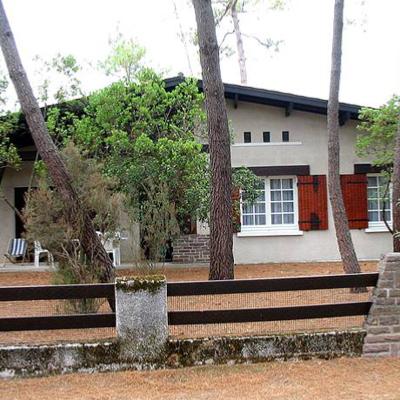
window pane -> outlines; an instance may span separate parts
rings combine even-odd
[[[379,221],[379,216],[377,211],[369,211],[368,214],[369,221],[373,221],[374,222]]]
[[[282,211],[281,207],[281,203],[271,203],[271,212],[274,213],[280,212]]]
[[[265,225],[266,223],[266,219],[265,215],[256,215],[255,218],[255,225]]]
[[[271,191],[271,200],[274,201],[280,201],[281,199],[281,192],[279,191]]]
[[[293,200],[293,192],[291,189],[290,191],[286,190],[284,191],[283,192],[283,200]]]
[[[284,214],[283,216],[283,220],[285,224],[293,224],[294,222],[294,214]]]
[[[265,203],[256,203],[255,206],[255,213],[265,213]]]
[[[378,208],[378,201],[376,200],[368,200],[368,209],[371,210],[377,210]]]
[[[243,225],[254,225],[254,217],[251,215],[247,215],[243,216]]]
[[[289,189],[293,188],[293,180],[291,179],[282,179],[282,188],[285,189]]]
[[[378,198],[378,189],[376,188],[368,188],[368,197],[369,199]]]
[[[294,210],[293,203],[291,202],[284,202],[283,205],[283,211],[286,212],[293,212]]]
[[[371,177],[373,176],[369,176],[368,179],[368,187],[373,186],[377,186],[377,177],[375,176]]]
[[[281,180],[279,179],[271,179],[271,189],[280,189],[281,187]]]
[[[274,214],[270,216],[272,217],[271,218],[272,224],[282,224],[282,215],[280,214]]]
[[[385,218],[387,222],[390,222],[391,220],[391,213],[388,209],[388,211],[385,211]],[[383,218],[382,219],[383,221]]]
[[[247,203],[244,203],[242,207],[243,207],[243,213],[245,214],[249,214],[253,212],[253,206]]]

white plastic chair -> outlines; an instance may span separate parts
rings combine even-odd
[[[113,237],[109,237],[107,233],[103,233],[99,231],[96,231],[96,232],[100,239],[106,252],[110,255],[112,254],[112,258],[114,267],[116,267],[120,266],[121,262],[120,261],[120,251],[119,234],[115,234]]]
[[[35,267],[39,267],[40,264],[39,263],[40,255],[43,254],[47,254],[48,262],[51,266],[53,269],[54,267],[54,260],[53,256],[48,249],[43,249],[40,242],[38,241],[34,241],[34,265]]]

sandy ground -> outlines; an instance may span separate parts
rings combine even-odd
[[[191,310],[253,308],[287,306],[306,304],[317,304],[367,300],[370,293],[352,294],[345,288],[335,290],[325,290],[245,294],[209,296],[194,296],[169,298],[168,303],[169,310]],[[170,326],[170,336],[179,337],[199,337],[221,335],[251,335],[284,332],[354,328],[361,327],[364,320],[362,317],[350,317],[323,319],[236,324],[223,324],[180,326]],[[338,274],[343,273],[341,263],[294,263],[286,264],[242,265],[236,267],[235,272],[238,279],[265,277],[311,275]],[[98,329],[51,331],[0,332],[0,343],[6,344],[23,343],[43,343],[59,341],[95,340],[115,337],[115,329],[110,328]],[[36,301],[34,302],[0,302],[0,316],[4,317],[65,314],[73,311],[66,310],[66,302],[58,301]],[[0,277],[0,285],[36,285],[51,284],[52,276],[50,272],[1,272]],[[161,272],[165,273],[169,281],[207,280],[208,269],[204,267],[192,268],[177,267],[173,268],[166,266]],[[376,271],[377,262],[363,262],[362,271]],[[135,270],[117,270],[118,275],[130,275],[135,274]],[[108,304],[104,301],[99,312],[109,312]]]
[[[298,276],[303,275],[314,275],[337,274],[343,273],[342,264],[339,262],[321,262],[317,263],[279,263],[261,264],[239,265],[235,266],[235,279],[245,279],[263,277]],[[2,272],[0,269],[0,286],[21,285],[37,285],[50,284],[52,280],[52,276],[51,272]],[[164,273],[169,281],[177,281],[208,280],[208,267],[177,267],[166,264],[164,267],[155,271],[157,273]],[[369,272],[377,270],[377,261],[360,262],[362,272]],[[117,276],[135,275],[138,272],[134,269],[117,270]]]
[[[345,358],[326,361],[316,360],[304,361],[274,362],[262,364],[234,366],[215,366],[143,372],[124,372],[96,374],[74,374],[41,378],[6,380],[0,381],[0,399],[5,400],[131,400],[137,399],[190,400],[231,400],[237,399],[258,400],[324,399],[329,400],[370,400],[375,399],[396,400],[400,399],[400,359],[380,359]]]

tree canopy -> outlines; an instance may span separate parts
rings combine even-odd
[[[385,167],[389,172],[393,163],[395,144],[396,130],[397,132],[398,117],[400,113],[400,96],[394,96],[386,103],[378,108],[372,108],[366,107],[362,108],[359,114],[360,122],[358,126],[360,133],[357,139],[357,154],[362,157],[366,156],[370,157],[374,165]]]

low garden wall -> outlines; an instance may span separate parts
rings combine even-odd
[[[128,369],[138,369],[175,368],[201,365],[250,363],[277,360],[320,358],[327,359],[345,356],[361,356],[365,331],[359,330],[350,332],[307,333],[299,334],[250,337],[213,338],[174,340],[168,340],[163,349],[157,357],[144,361],[141,354],[131,359],[127,359],[126,352],[120,341],[30,346],[10,346],[0,347],[0,377],[31,376],[37,376],[73,372],[114,371]]]

